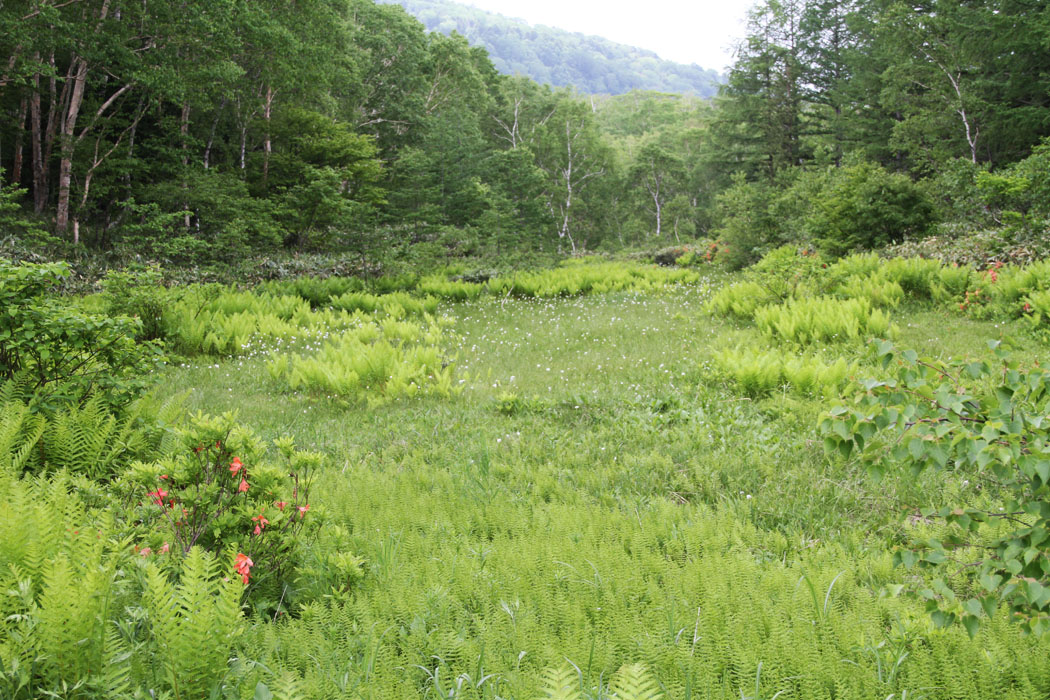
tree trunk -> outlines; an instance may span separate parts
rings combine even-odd
[[[43,154],[43,140],[41,116],[41,103],[39,89],[40,75],[36,74],[33,79],[33,90],[30,96],[30,119],[32,183],[34,206],[34,211],[38,214],[42,213],[46,205],[47,194],[46,187],[47,174]]]
[[[60,157],[58,196],[56,211],[56,230],[60,235],[68,229],[69,217],[72,164],[76,141],[74,135],[76,124],[83,98],[88,69],[86,61],[78,57],[75,61],[74,83],[69,104],[61,130]],[[74,231],[74,244],[79,242],[78,231]]]
[[[210,156],[218,123],[221,117],[222,112],[228,100],[224,97],[216,111],[214,120],[213,120],[204,152],[203,159],[203,169],[208,170],[210,166]]]
[[[15,139],[11,177],[11,181],[16,188],[21,182],[23,163],[23,153],[25,126],[25,122],[28,111],[28,100],[24,97],[20,103],[17,122],[17,129]]]
[[[266,97],[264,105],[264,118],[266,125],[265,129],[264,148],[264,154],[262,178],[262,182],[264,190],[267,188],[268,180],[269,162],[272,149],[271,134],[270,129],[273,99],[274,95],[272,87],[268,85],[266,91]]]
[[[190,113],[190,104],[187,102],[183,104],[180,120],[180,135],[182,154],[183,178],[182,188],[184,192],[184,196],[188,196],[188,183],[186,179],[189,162],[188,145],[187,140],[188,136]],[[188,231],[191,225],[191,215],[189,211],[189,203],[185,199],[182,206],[185,211],[184,218],[184,228]]]

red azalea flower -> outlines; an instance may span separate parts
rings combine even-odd
[[[249,487],[249,483],[243,477],[237,490],[242,493],[247,491]]]
[[[283,501],[278,501],[274,503],[276,504],[275,505],[279,510],[283,511],[287,503]]]
[[[257,523],[254,529],[254,534],[258,536],[268,523],[270,522],[265,518],[264,513],[253,517],[251,519]]]
[[[235,560],[235,571],[242,577],[242,581],[246,586],[249,581],[250,568],[255,565],[253,561],[243,553],[237,553]]]
[[[153,491],[147,493],[153,500],[156,505],[164,506],[164,498],[168,495],[168,491],[158,488],[157,490]]]
[[[231,474],[236,475],[243,465],[239,458],[235,457],[231,463],[230,468]]]
[[[164,542],[162,546],[159,551],[161,552],[159,553],[168,553],[170,549],[169,543],[168,542]]]
[[[305,504],[307,505],[297,507],[301,518],[305,516],[305,514],[309,509],[309,504]]]
[[[167,480],[169,479],[169,475],[165,474],[164,474],[157,477],[161,480]]]

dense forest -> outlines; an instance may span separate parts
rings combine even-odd
[[[399,6],[363,0],[317,0],[296,4],[223,1],[185,7],[164,1],[140,5],[112,0],[26,1],[0,7],[0,88],[3,225],[10,241],[59,252],[72,245],[178,263],[238,260],[249,254],[405,248],[414,243],[438,256],[506,255],[508,250],[595,250],[668,245],[703,237],[725,242],[731,264],[742,265],[782,242],[802,242],[836,253],[940,236],[965,236],[982,251],[1039,245],[1047,205],[1047,149],[1040,144],[1050,132],[1050,16],[1035,0],[906,3],[893,0],[769,0],[756,5],[727,81],[714,101],[649,92],[598,98],[499,73],[486,52],[456,33],[429,32]]]
[[[533,26],[523,21],[447,0],[382,0],[399,4],[424,24],[428,30],[449,34],[454,31],[464,35],[471,44],[485,47],[496,69],[507,75],[522,74],[540,83],[576,89],[589,94],[622,94],[635,89],[712,97],[716,92],[721,78],[716,71],[694,65],[686,65],[662,59],[654,52],[614,42],[603,38],[541,25]]]

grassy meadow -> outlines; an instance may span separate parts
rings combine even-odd
[[[824,457],[815,427],[825,401],[781,391],[755,400],[741,395],[711,369],[716,353],[763,342],[754,326],[705,313],[705,304],[726,281],[719,276],[654,294],[622,293],[551,299],[486,298],[441,306],[453,322],[458,394],[367,405],[283,390],[267,375],[265,355],[170,368],[162,380],[167,391],[188,392],[187,407],[214,413],[233,410],[264,437],[293,434],[298,444],[327,454],[328,463],[312,498],[325,517],[314,548],[350,550],[366,562],[351,594],[281,625],[256,625],[246,634],[244,659],[298,678],[308,697],[419,698],[537,698],[558,684],[552,669],[563,669],[584,698],[608,697],[611,678],[625,664],[642,663],[671,698],[1035,698],[1050,692],[1047,643],[1024,637],[1001,617],[972,642],[961,628],[935,630],[919,602],[880,595],[908,573],[892,566],[890,553],[919,504],[947,502],[965,490],[961,477],[897,475],[875,483],[857,466]],[[1017,328],[916,306],[895,311],[899,344],[936,356],[962,355]],[[1039,345],[1027,340],[1021,352],[1039,357]],[[859,345],[840,352],[863,355]]]
[[[1043,360],[1050,265],[979,272],[934,263],[855,256],[828,264],[785,248],[746,273],[576,260],[557,268],[469,282],[449,272],[366,281],[336,277],[277,281],[249,290],[207,285],[164,290],[155,272],[107,277],[102,295],[59,300],[37,294],[64,274],[60,267],[4,267],[0,292],[23,300],[0,320],[28,339],[22,348],[50,348],[23,365],[49,376],[15,373],[0,388],[0,591],[0,697],[12,700],[234,699],[726,700],[942,700],[1050,698],[1050,635],[1026,634],[993,597],[978,630],[940,623],[913,590],[936,584],[940,570],[894,566],[894,556],[925,537],[950,542],[951,527],[922,509],[976,505],[989,511],[1009,502],[1005,489],[958,456],[936,469],[887,468],[877,475],[862,460],[829,449],[820,425],[840,396],[873,395],[863,380],[888,378],[869,338],[882,335],[930,360],[986,357],[988,342],[1010,338],[1020,367]],[[82,338],[113,337],[102,359],[84,349]],[[1042,587],[1023,587],[1038,626]],[[164,339],[165,363],[153,367],[151,337]],[[988,543],[1005,523],[973,528]],[[1035,539],[1025,564],[1041,562]],[[980,554],[980,538],[958,551]]]

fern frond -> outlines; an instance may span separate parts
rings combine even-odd
[[[545,671],[543,679],[541,700],[584,700],[581,692],[578,673],[570,667],[563,666],[559,668],[549,668]]]
[[[95,688],[101,695],[109,700],[123,700],[132,698],[132,687],[131,678],[132,666],[131,662],[132,652],[122,637],[118,628],[114,626],[108,630],[104,638],[103,664],[100,673],[93,679]]]
[[[611,688],[614,700],[659,700],[665,696],[656,680],[648,670],[641,664],[624,665],[614,676]]]
[[[297,675],[289,672],[284,672],[274,679],[272,692],[274,700],[308,700],[301,681]]]

